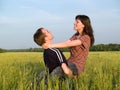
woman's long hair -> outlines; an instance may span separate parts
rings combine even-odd
[[[83,31],[83,35],[86,34],[90,36],[91,40],[91,47],[94,43],[94,36],[93,31],[89,17],[85,15],[78,15],[74,18],[77,20],[77,19],[81,21],[84,25],[85,26]]]

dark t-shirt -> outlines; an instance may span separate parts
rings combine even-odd
[[[49,48],[44,50],[44,55],[43,53],[44,57],[44,62],[49,71],[50,74],[53,70],[54,69],[59,66],[61,66],[61,62],[62,64],[63,62],[67,64],[66,58],[65,57],[62,52],[58,49],[54,48]]]

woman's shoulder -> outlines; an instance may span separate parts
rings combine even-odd
[[[90,41],[90,36],[88,35],[83,35],[79,38],[81,39],[79,40]]]
[[[78,35],[74,34],[70,39],[70,40],[83,39],[90,39],[90,36],[86,34],[81,36],[82,35]]]
[[[90,36],[86,34],[84,35],[82,35],[81,38],[84,38],[82,37],[86,38],[90,38]]]

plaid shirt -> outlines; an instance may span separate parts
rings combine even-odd
[[[70,48],[70,54],[71,54],[69,58],[68,57],[69,62],[71,62],[75,64],[78,70],[78,74],[79,74],[84,70],[86,61],[88,54],[90,46],[90,37],[87,35],[79,36],[81,35],[74,35],[69,39],[72,40],[81,40],[82,44],[82,45],[71,47]]]

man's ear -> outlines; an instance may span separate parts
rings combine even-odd
[[[46,44],[48,40],[49,42],[49,38],[45,37],[44,40]]]
[[[45,36],[44,39],[46,43],[47,38]]]

